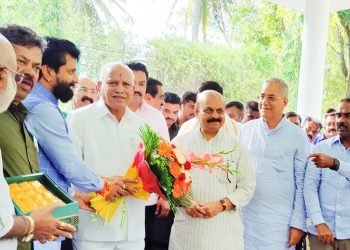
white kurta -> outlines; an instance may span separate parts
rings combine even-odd
[[[250,201],[254,191],[255,185],[255,174],[253,170],[252,160],[249,155],[247,148],[231,136],[227,135],[222,128],[217,135],[209,141],[204,140],[198,128],[188,134],[174,138],[173,142],[180,144],[186,153],[193,152],[200,154],[205,152],[210,153],[216,153],[223,150],[230,150],[235,144],[238,148],[233,152],[224,156],[226,162],[231,162],[231,167],[238,169],[241,173],[232,175],[220,170],[215,170],[210,174],[207,169],[192,168],[190,171],[193,179],[192,185],[193,199],[200,203],[206,203],[216,201],[226,197],[236,206],[236,210],[222,212],[212,218],[207,219],[201,218],[195,218],[188,216],[182,208],[179,209],[175,216],[170,238],[170,249],[188,250],[199,249],[204,250],[221,249],[219,250],[231,249],[238,250],[243,249],[243,226],[240,217],[239,209]]]
[[[0,238],[7,234],[12,228],[14,224],[14,220],[13,217],[15,213],[12,201],[10,197],[10,192],[9,187],[4,177],[3,172],[3,166],[2,162],[1,149],[0,151],[0,206]],[[17,249],[17,239],[8,239],[4,240],[0,240],[0,249],[13,250]]]
[[[100,176],[123,176],[132,162],[141,139],[139,135],[140,131],[140,127],[144,126],[144,121],[128,109],[126,111],[120,122],[117,121],[107,108],[102,99],[91,105],[76,110],[68,115],[68,124],[74,145],[84,161]],[[98,241],[130,241],[144,238],[144,216],[145,202],[138,199],[128,197],[126,200],[127,217],[124,229],[120,227],[122,210],[123,205],[120,205],[115,215],[107,225],[103,225],[103,220],[99,218],[98,222],[91,222],[90,216],[90,212],[80,210],[79,219],[79,231],[75,234],[75,238],[79,240]]]

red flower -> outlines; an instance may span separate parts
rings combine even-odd
[[[178,180],[180,181],[184,181],[186,179],[186,175],[183,173],[182,172],[179,176]]]
[[[185,170],[190,170],[192,166],[191,163],[192,162],[186,161],[186,163],[184,165]]]

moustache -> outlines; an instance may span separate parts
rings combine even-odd
[[[24,73],[24,77],[22,81],[20,82],[23,83],[30,84],[30,85],[32,88],[34,84],[33,77],[28,74],[29,73]]]
[[[175,122],[174,119],[167,117],[166,120],[168,121]]]
[[[136,96],[142,96],[141,92],[137,91],[134,91],[134,96],[138,95]]]
[[[336,132],[336,129],[329,129],[328,132]]]
[[[208,123],[215,122],[220,122],[221,124],[222,119],[218,118],[211,118],[207,120]]]
[[[93,100],[93,99],[86,96],[83,96],[81,99],[82,102],[89,101],[91,103],[95,102]]]

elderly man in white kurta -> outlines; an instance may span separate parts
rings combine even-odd
[[[254,195],[250,203],[242,209],[242,216],[244,224],[244,236],[245,250],[281,250],[292,249],[301,240],[305,226],[306,217],[303,193],[304,178],[309,147],[309,143],[305,132],[297,126],[286,119],[283,112],[288,103],[288,87],[282,79],[276,78],[271,78],[264,81],[259,97],[259,107],[261,118],[250,121],[244,124],[240,133],[239,138],[249,149],[253,159],[256,172],[256,187]]]
[[[107,177],[116,176],[123,176],[126,172],[129,166],[133,161],[133,157],[136,152],[141,139],[139,135],[140,129],[144,124],[144,121],[128,109],[127,104],[132,96],[134,77],[132,72],[127,66],[117,63],[113,63],[106,66],[102,71],[99,86],[102,98],[97,102],[91,105],[84,107],[73,112],[68,116],[68,122],[73,141],[80,155],[93,169],[98,175]],[[75,249],[94,250],[102,250],[127,249],[140,250],[144,248],[144,216],[145,202],[131,197],[126,196],[126,222],[124,226],[121,225],[123,205],[120,205],[114,217],[105,225],[100,217],[97,222],[91,222],[90,216],[90,212],[80,210],[79,230],[76,234],[73,244]],[[124,190],[119,190],[118,194],[123,195]]]
[[[215,91],[210,90],[200,93],[197,98],[196,113],[200,124],[199,128],[183,136],[176,137],[173,142],[178,144],[183,148],[186,153],[193,152],[199,154],[206,153],[216,153],[220,151],[228,151],[234,147],[234,151],[224,156],[225,160],[224,163],[229,163],[231,168],[239,170],[239,174],[231,174],[220,169],[216,169],[211,173],[206,169],[193,168],[190,170],[192,175],[192,190],[193,194],[191,207],[180,208],[175,216],[170,239],[170,249],[188,250],[197,249],[219,249],[223,250],[228,249],[233,249],[238,250],[243,249],[243,226],[241,221],[239,212],[240,208],[249,202],[253,194],[255,186],[255,174],[253,170],[252,162],[246,147],[224,131],[222,127],[225,117],[225,104],[223,96]]]

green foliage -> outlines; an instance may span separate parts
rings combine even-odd
[[[242,45],[241,47],[234,49],[212,44],[194,43],[188,42],[176,37],[167,37],[169,38],[151,40],[149,44],[150,48],[150,52],[147,57],[150,72],[152,72],[152,76],[163,80],[167,88],[178,93],[188,90],[195,90],[200,83],[210,79],[221,83],[224,87],[225,96],[229,99],[242,100],[251,99],[255,100],[259,90],[262,80],[272,75],[275,70],[276,60],[273,54],[267,53],[265,49],[260,47],[253,43],[246,47]]]
[[[81,74],[87,75],[96,80],[98,79],[100,70],[104,64],[113,61],[119,61],[121,62],[129,60],[136,55],[136,50],[131,42],[132,38],[127,36],[120,30],[114,26],[102,21],[98,16],[96,10],[90,1],[56,0],[47,1],[43,0],[34,0],[30,1],[22,0],[17,1],[3,1],[0,6],[0,24],[9,24],[13,23],[30,27],[43,36],[56,36],[70,40],[76,44],[80,49],[82,53],[79,68]]]
[[[138,47],[131,36],[121,31],[107,4],[100,0],[49,0],[19,0],[15,1],[2,1],[0,7],[0,25],[14,23],[30,27],[41,35],[48,36],[56,36],[68,39],[76,43],[81,50],[82,54],[79,67],[80,73],[87,75],[97,80],[102,66],[111,61],[126,62],[138,55],[145,55],[150,74],[164,82],[166,90],[180,93],[186,90],[195,90],[200,83],[207,80],[216,80],[224,86],[225,95],[229,101],[233,99],[243,101],[255,99],[260,89],[262,80],[275,75],[286,80],[290,87],[290,101],[287,110],[296,110],[301,49],[301,37],[303,26],[303,16],[298,12],[275,5],[266,1],[247,0],[227,1],[202,0],[202,18],[201,23],[203,31],[221,34],[225,32],[225,44],[229,44],[231,48],[210,43],[191,43],[177,37],[166,37],[153,39],[148,42],[147,46]],[[343,53],[349,68],[349,41],[344,26],[350,27],[350,10],[345,10],[332,15],[330,24],[324,89],[323,110],[329,107],[335,107],[340,98],[344,96],[347,90],[346,83],[350,84],[350,78],[345,76],[342,67],[341,53],[339,34],[343,37],[345,49]],[[218,22],[217,18],[226,24],[225,31],[217,29]],[[118,7],[125,0],[112,0],[109,4],[113,3]],[[103,19],[99,16],[96,7],[107,16]],[[121,6],[122,13],[131,22],[131,18]],[[193,1],[189,1],[189,9],[193,8]],[[206,40],[211,40],[208,34]]]

